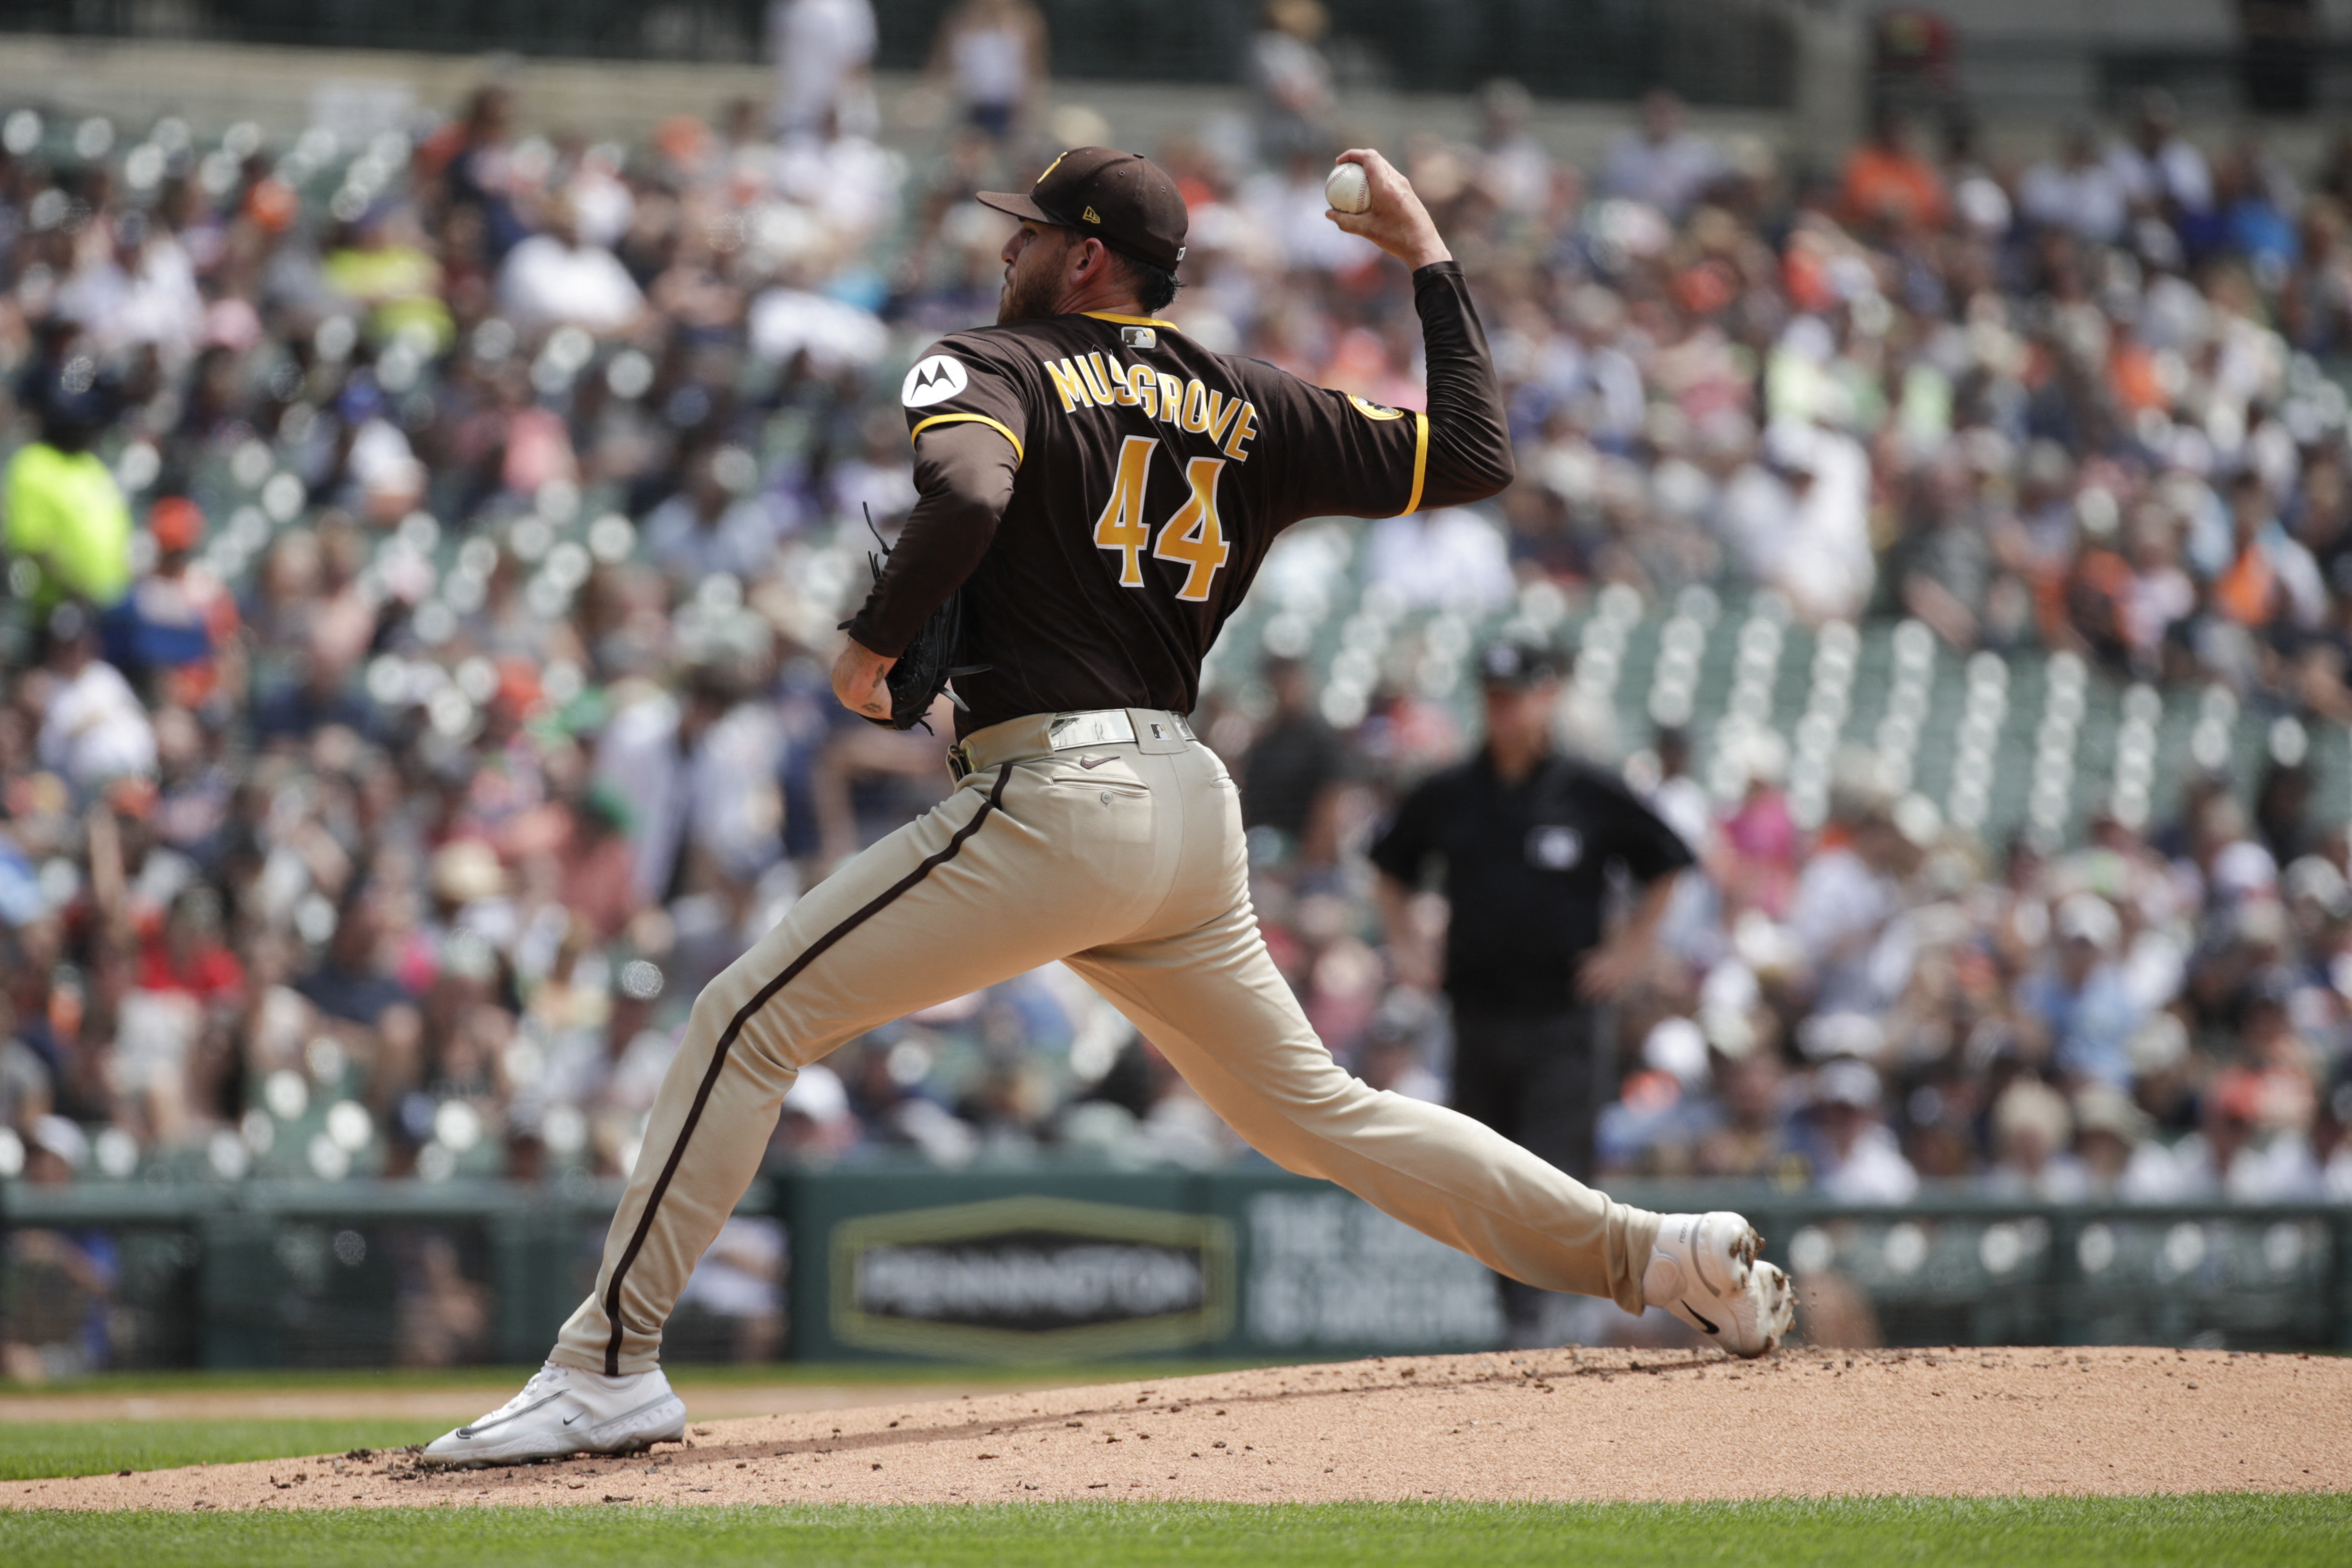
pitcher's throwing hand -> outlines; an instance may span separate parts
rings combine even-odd
[[[1375,150],[1353,148],[1338,155],[1335,163],[1354,163],[1363,168],[1370,182],[1370,205],[1364,211],[1353,213],[1327,209],[1327,216],[1343,230],[1362,237],[1414,269],[1452,258],[1429,214],[1408,180]]]

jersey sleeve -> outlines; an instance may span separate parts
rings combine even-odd
[[[1679,834],[1643,802],[1620,778],[1597,768],[1587,774],[1598,820],[1595,838],[1606,847],[1607,858],[1621,864],[1635,880],[1645,884],[1694,865],[1694,856]]]
[[[1425,414],[1380,405],[1363,397],[1314,385],[1276,371],[1261,378],[1256,391],[1268,416],[1257,449],[1276,456],[1287,517],[1341,516],[1378,519],[1413,511],[1421,507],[1429,455],[1429,423]]]
[[[925,430],[970,422],[998,431],[1013,447],[1017,463],[1025,458],[1028,416],[1020,381],[993,349],[968,334],[958,334],[939,341],[908,372],[902,384],[901,400],[911,439],[919,439]]]
[[[1437,828],[1444,775],[1438,774],[1423,780],[1402,798],[1388,826],[1370,847],[1367,857],[1378,870],[1410,888],[1420,888],[1437,848]]]

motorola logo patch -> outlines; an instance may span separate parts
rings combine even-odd
[[[908,371],[902,386],[902,404],[908,408],[925,407],[950,399],[964,391],[968,384],[967,374],[958,360],[945,354],[934,354],[924,359]]]

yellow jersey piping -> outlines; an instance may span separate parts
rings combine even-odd
[[[985,425],[998,431],[1013,445],[1016,455],[1016,468],[1025,458],[1025,452],[1019,438],[1002,422],[985,414],[974,412],[952,412],[929,417],[919,423],[909,433],[910,443],[922,433],[932,426],[958,422],[974,422]],[[1417,496],[1419,488],[1417,478],[1415,490]]]
[[[1428,419],[1424,413],[1417,412],[1413,415],[1416,433],[1414,462],[1411,491],[1402,515],[1412,513],[1420,508],[1423,490],[1429,439]]]
[[[1131,316],[1106,311],[1085,311],[1080,313],[1090,318],[1125,325],[1134,325],[1177,331],[1181,331],[1174,322],[1154,318]]]

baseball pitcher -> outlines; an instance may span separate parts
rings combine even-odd
[[[1743,1217],[1730,1214],[1662,1215],[1619,1205],[1454,1110],[1371,1089],[1333,1062],[1268,955],[1251,908],[1237,791],[1226,767],[1189,729],[1202,663],[1281,531],[1306,517],[1384,517],[1492,496],[1514,471],[1497,382],[1463,277],[1408,182],[1374,152],[1344,153],[1370,179],[1366,210],[1327,215],[1409,267],[1427,353],[1427,413],[1401,410],[1311,385],[1262,362],[1209,352],[1154,312],[1173,299],[1188,216],[1171,178],[1145,157],[1091,146],[1064,153],[1027,192],[979,197],[1013,219],[996,324],[941,339],[908,373],[901,388],[921,498],[849,632],[833,675],[839,700],[877,723],[914,723],[951,675],[958,706],[950,797],[836,870],[698,996],[611,1229],[595,1289],[566,1322],[547,1363],[512,1402],[430,1445],[428,1461],[469,1466],[633,1449],[681,1435],[686,1415],[658,1365],[663,1326],[698,1260],[754,1175],[796,1070],[891,1019],[1061,959],[1112,1001],[1239,1134],[1286,1169],[1337,1183],[1393,1216],[1531,1286],[1667,1308],[1735,1354],[1764,1354],[1790,1326],[1792,1294]]]

